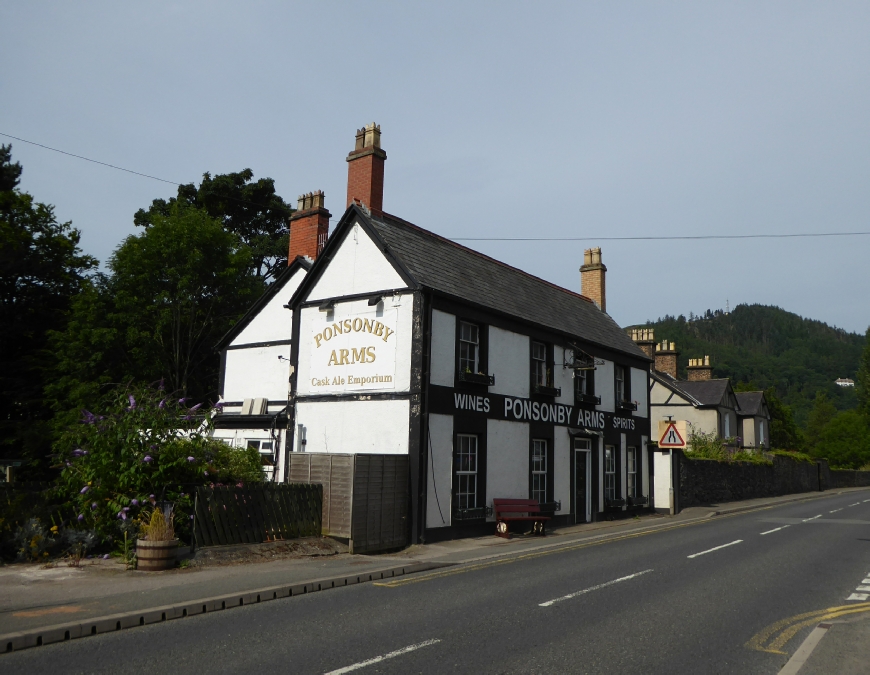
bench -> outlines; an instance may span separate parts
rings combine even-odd
[[[539,536],[545,536],[545,524],[551,517],[542,515],[539,502],[531,499],[500,499],[493,499],[494,514],[496,519],[496,535],[510,539],[508,523],[515,521],[528,521],[533,522],[532,533]]]

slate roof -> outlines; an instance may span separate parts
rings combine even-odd
[[[762,405],[764,398],[763,392],[741,392],[735,394],[739,407],[738,414],[742,416],[754,416],[763,414],[763,407]]]
[[[651,377],[685,398],[694,405],[700,407],[720,405],[730,385],[728,378],[697,381],[682,381],[676,380],[666,373],[651,369]]]
[[[569,335],[627,354],[645,361],[651,361],[611,317],[600,310],[586,297],[541,279],[388,214],[372,216],[359,212],[387,245],[389,250],[421,286]]]

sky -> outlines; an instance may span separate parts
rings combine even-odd
[[[447,237],[583,237],[586,241],[558,242],[477,241],[463,243],[533,274],[579,292],[583,249],[601,245],[607,271],[607,310],[621,325],[745,303],[770,304],[859,333],[870,325],[870,236],[727,240],[601,241],[603,237],[870,232],[870,3],[864,2],[347,2],[56,2],[0,0],[0,132],[165,179],[197,185],[203,175],[252,169],[256,177],[272,177],[279,195],[294,203],[298,195],[322,188],[335,225],[345,209],[347,164],[356,129],[377,121],[386,153],[384,210]],[[82,249],[105,262],[124,237],[137,233],[132,221],[135,210],[176,194],[172,185],[90,163],[0,136],[24,167],[20,188],[55,206],[58,218],[82,230]]]

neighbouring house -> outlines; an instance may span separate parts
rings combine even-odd
[[[756,449],[769,445],[770,415],[763,392],[735,393],[728,378],[713,378],[709,356],[689,360],[686,380],[678,379],[677,366],[679,353],[673,341],[656,342],[653,329],[632,330],[632,337],[643,350],[654,358],[654,366],[650,374],[651,381],[650,400],[652,424],[668,419],[685,422],[690,433],[692,429],[705,433],[714,433],[719,438],[745,449]]]
[[[557,523],[587,522],[649,506],[651,482],[650,461],[649,369],[652,361],[606,313],[605,272],[600,249],[587,249],[581,269],[581,293],[562,288],[383,212],[384,152],[380,145],[380,128],[372,123],[357,133],[356,147],[348,156],[347,208],[327,240],[313,213],[303,228],[297,211],[291,224],[290,269],[282,287],[270,291],[223,342],[222,394],[226,404],[216,432],[239,443],[272,439],[277,480],[286,480],[291,453],[406,454],[410,465],[408,527],[412,544],[493,531],[492,498],[533,498],[546,505]]]
[[[847,378],[838,378],[835,382],[838,386],[845,387],[854,387],[855,383],[853,379]]]

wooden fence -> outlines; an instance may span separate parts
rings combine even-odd
[[[322,534],[347,539],[351,553],[367,553],[399,549],[409,545],[409,459],[407,455],[380,454],[345,454],[289,453],[289,480],[295,483],[320,483],[323,487]]]
[[[319,536],[321,532],[322,486],[313,484],[307,485],[290,483],[255,485],[243,487],[197,487],[194,526],[196,546],[208,546],[250,543],[258,543],[309,536]]]

